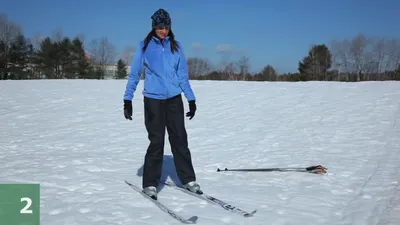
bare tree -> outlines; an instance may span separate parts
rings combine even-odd
[[[223,73],[227,76],[228,80],[235,80],[235,63],[233,62],[229,62],[224,68]]]
[[[370,51],[366,51],[364,54],[366,60],[365,67],[365,80],[370,80],[373,75],[375,80],[376,79],[381,80],[382,78],[381,76],[385,69],[384,64],[387,58],[386,49],[385,47],[387,43],[385,39],[383,38],[377,38],[375,39],[371,39],[370,42],[371,46],[371,50]]]
[[[84,51],[86,52],[86,48],[85,39],[86,41],[85,34],[83,33],[78,33],[76,36],[77,39],[80,40],[83,46]]]
[[[376,37],[374,38],[366,37],[362,34],[358,34],[350,41],[346,39],[342,40],[335,40],[331,41],[330,46],[334,60],[335,69],[338,71],[340,77],[341,73],[347,73],[346,81],[350,81],[350,74],[352,81],[369,80],[385,80],[400,64],[400,39],[387,39],[383,37]]]
[[[226,70],[234,70],[234,68],[228,68],[234,66],[232,62],[231,63],[231,58],[233,53],[233,49],[231,44],[218,44],[216,48],[216,53],[221,56],[221,59],[219,63],[218,69],[220,73],[226,73]],[[227,79],[233,79],[233,75],[229,78]]]
[[[23,34],[22,30],[20,26],[13,22],[8,20],[7,16],[3,14],[0,14],[0,47],[1,45],[0,52],[0,79],[8,79],[8,68],[10,60],[10,58],[8,54],[10,45],[13,40],[18,37],[18,36]]]
[[[85,42],[85,34],[83,33],[79,33],[75,36],[83,43]]]
[[[365,68],[367,60],[366,51],[367,46],[371,43],[370,42],[363,34],[358,34],[352,39],[350,47],[350,55],[353,61],[353,71],[356,72],[357,81],[359,81],[362,79],[364,79],[363,75],[365,72]]]
[[[189,58],[187,59],[187,63],[189,74],[189,78],[193,79],[197,77],[203,76],[210,73],[212,71],[212,67],[209,61],[208,60],[195,57],[193,58]]]
[[[64,38],[64,34],[61,28],[57,28],[52,34],[52,40],[55,42],[61,42]]]
[[[331,41],[330,46],[330,47],[332,54],[333,59],[333,63],[338,72],[338,78],[340,81],[341,77],[340,79],[341,72],[345,74],[345,80],[349,82],[350,65],[350,55],[349,51],[350,45],[350,41],[346,39],[342,40],[335,40]]]
[[[121,57],[121,59],[126,63],[124,64],[130,65],[133,59],[136,49],[136,47],[132,46],[126,46],[123,51]]]
[[[400,39],[397,39],[396,43],[395,48],[396,49],[394,55],[393,53],[393,58],[392,56],[394,63],[393,62],[394,66],[392,67],[397,69],[400,68]]]
[[[386,40],[382,38],[380,39],[375,41],[374,46],[374,51],[373,49],[374,55],[374,60],[372,61],[375,61],[377,65],[376,66],[376,70],[372,72],[379,73],[384,72],[384,70],[382,70],[385,59],[387,56],[386,52],[385,51]]]
[[[93,39],[90,43],[88,47],[89,49],[90,57],[95,66],[97,72],[98,72],[100,80],[101,79],[105,79],[106,73],[107,65],[115,65],[116,49],[114,45],[105,37],[97,39]],[[113,76],[112,74],[109,76]]]
[[[241,80],[245,80],[246,76],[249,72],[250,65],[249,62],[250,61],[248,57],[244,56],[242,56],[236,63],[237,66],[239,71],[239,75],[241,79]]]
[[[400,39],[390,39],[392,40],[387,40],[385,47],[386,50],[385,51],[387,55],[387,59],[385,67],[385,71],[393,70],[397,69],[400,65]]]
[[[40,49],[41,42],[44,40],[44,37],[39,34],[37,34],[31,39],[31,43],[34,49],[36,50]]]
[[[23,34],[21,27],[17,24],[11,21],[9,21],[7,16],[3,14],[0,14],[0,40],[7,44],[9,44],[12,40],[18,36]]]

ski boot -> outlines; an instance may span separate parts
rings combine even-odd
[[[152,186],[148,186],[150,187],[145,187],[143,190],[144,193],[150,197],[155,200],[157,200],[157,191],[156,187]]]
[[[200,188],[199,184],[198,184],[194,181],[192,181],[188,183],[184,185],[183,185],[185,189],[186,189],[194,193],[199,194],[203,194],[203,193]]]

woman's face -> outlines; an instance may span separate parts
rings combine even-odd
[[[156,35],[161,39],[163,39],[168,36],[169,31],[169,27],[157,27],[155,31],[156,31]]]

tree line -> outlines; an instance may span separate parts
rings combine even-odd
[[[115,64],[116,54],[115,46],[105,37],[94,39],[89,42],[88,46],[84,46],[84,35],[78,35],[72,38],[63,35],[61,30],[57,30],[52,37],[43,37],[39,36],[32,38],[25,37],[21,27],[17,24],[8,20],[6,15],[0,15],[0,79],[4,80],[11,79],[19,80],[24,79],[104,79],[108,78],[121,79],[126,78],[127,74],[127,64],[123,59],[119,59]]]
[[[366,81],[400,80],[400,39],[389,39],[382,37],[374,37],[368,38],[363,34],[359,34],[351,39],[333,40],[328,44],[316,44],[311,47],[306,55],[299,61],[297,67],[299,72],[278,74],[275,68],[271,65],[266,65],[260,72],[252,74],[248,72],[250,67],[249,58],[245,56],[236,61],[226,63],[219,69],[215,69],[207,59],[193,58],[188,58],[189,72],[191,79],[206,80],[236,80],[259,81],[345,81],[349,82]]]
[[[223,60],[217,66],[207,59],[195,57],[188,57],[187,62],[190,80],[232,80],[255,81],[310,81],[314,80],[323,81],[365,81],[400,80],[400,39],[390,39],[382,37],[367,37],[361,33],[351,39],[333,40],[329,44],[323,43],[313,45],[297,65],[298,69],[297,73],[278,73],[274,66],[267,64],[260,72],[250,73],[250,58],[244,55],[237,60]],[[127,46],[118,58],[115,46],[105,37],[90,40],[86,46],[83,34],[71,38],[63,35],[61,30],[57,30],[51,37],[44,37],[38,36],[31,38],[25,37],[21,27],[13,21],[9,21],[5,15],[0,15],[0,80],[13,79],[126,79],[128,72],[128,66],[134,56],[135,47]]]

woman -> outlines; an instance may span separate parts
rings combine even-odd
[[[185,128],[184,115],[184,107],[181,95],[182,91],[188,101],[190,111],[185,115],[191,119],[194,117],[196,109],[195,97],[188,79],[188,72],[184,52],[180,43],[174,39],[174,35],[171,29],[171,20],[168,12],[162,9],[158,9],[152,16],[152,29],[144,40],[140,42],[139,46],[136,51],[127,83],[124,98],[124,113],[126,119],[132,120],[132,99],[141,75],[143,66],[145,71],[144,89],[142,93],[144,96],[144,117],[150,143],[147,149],[144,162],[142,187],[144,193],[157,200],[157,189],[161,176],[163,159],[164,147],[165,128],[167,128],[168,134],[177,174],[185,188],[193,192],[201,193],[200,187],[196,182],[196,178],[191,158],[191,154],[188,146],[187,133]]]

